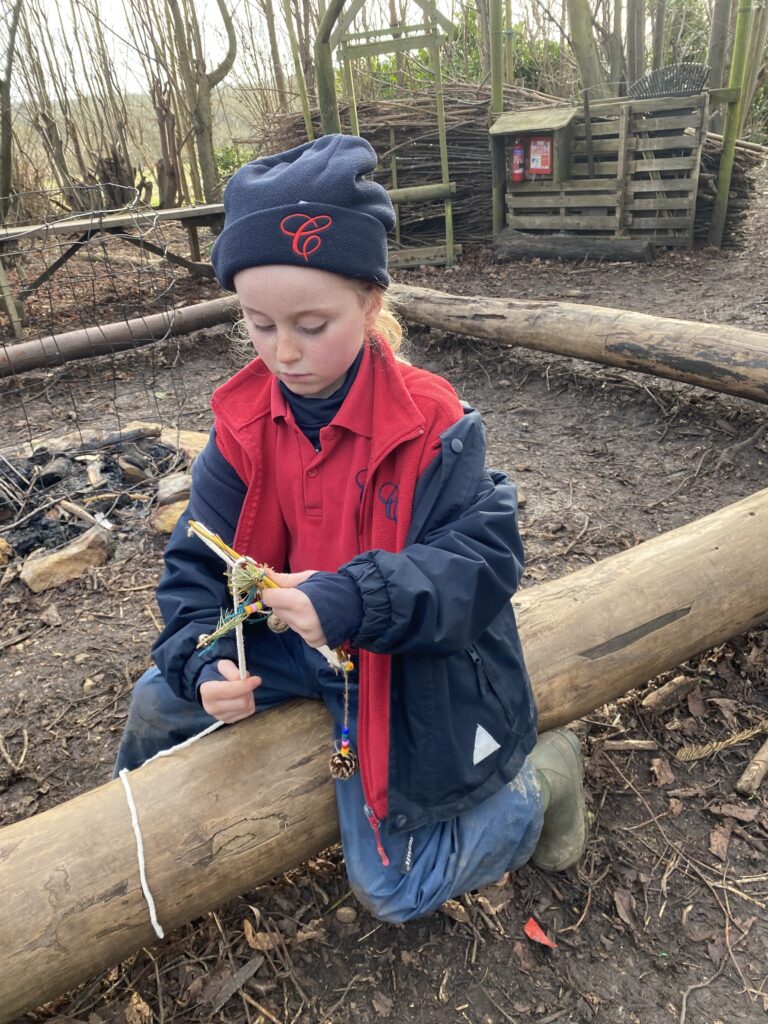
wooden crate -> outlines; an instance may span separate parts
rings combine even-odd
[[[584,118],[575,121],[571,158],[571,179],[562,183],[530,182],[508,185],[507,204],[509,226],[517,229],[556,232],[568,231],[645,238],[660,246],[688,246],[692,245],[701,150],[707,127],[707,94],[695,96],[596,104],[590,124],[591,146],[588,142]]]

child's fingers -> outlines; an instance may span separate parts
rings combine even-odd
[[[292,588],[304,582],[314,574],[316,570],[308,570],[296,573],[285,573],[277,572],[269,568],[265,568],[265,573],[273,582],[277,583],[278,587],[285,588]],[[265,593],[270,593],[271,588],[265,588]]]

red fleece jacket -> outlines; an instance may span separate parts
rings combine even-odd
[[[440,450],[440,434],[460,418],[463,410],[453,389],[446,380],[397,360],[389,345],[375,338],[366,350],[356,379],[345,403],[362,392],[370,397],[365,409],[370,411],[370,446],[356,526],[358,542],[356,551],[334,549],[337,567],[360,552],[378,548],[397,553],[406,545],[411,521],[414,493],[419,477]],[[292,424],[273,419],[272,410],[279,384],[258,357],[213,394],[212,405],[216,418],[216,438],[221,452],[248,488],[234,539],[234,549],[281,570],[287,565],[290,540],[277,498],[281,477],[299,470],[278,459],[280,430],[296,429]],[[359,650],[360,707],[358,729],[358,751],[366,800],[379,819],[386,817],[389,739],[390,656]],[[381,484],[397,485],[397,514],[393,517],[391,504],[376,499]],[[351,466],[347,486],[354,486],[358,466]],[[346,531],[326,538],[332,547]]]

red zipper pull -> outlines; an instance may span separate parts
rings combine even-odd
[[[367,805],[364,805],[364,812],[374,833],[377,851],[381,861],[384,866],[389,866],[390,862],[382,843],[380,834],[379,821],[371,808]]]

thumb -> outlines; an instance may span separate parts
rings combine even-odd
[[[245,688],[252,690],[256,688],[261,682],[260,677],[248,674],[245,679],[241,680],[239,666],[229,659],[222,659],[217,664],[217,668],[226,681],[233,681],[242,682]]]

